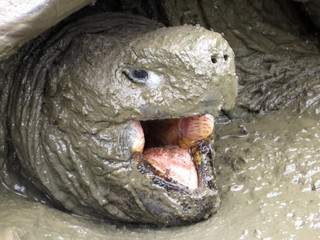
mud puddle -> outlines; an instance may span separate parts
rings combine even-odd
[[[206,221],[185,227],[154,229],[149,227],[115,226],[111,224],[94,222],[78,218],[48,207],[38,203],[29,202],[9,193],[5,189],[0,189],[0,239],[154,239],[279,239],[314,239],[320,236],[320,124],[317,116],[309,115],[299,115],[288,110],[254,118],[247,122],[240,120],[234,121],[229,124],[217,124],[216,129],[217,138],[215,142],[217,173],[222,196],[222,205],[218,213]],[[241,133],[238,124],[244,124],[250,133],[249,138],[219,140],[219,136]]]

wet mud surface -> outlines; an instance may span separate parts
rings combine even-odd
[[[41,204],[27,201],[0,188],[0,239],[307,239],[317,238],[320,233],[319,215],[320,167],[319,159],[320,155],[319,144],[320,139],[319,106],[319,35],[311,35],[290,1],[227,1],[214,1],[204,0],[193,4],[185,4],[181,1],[167,1],[167,6],[154,7],[141,14],[141,6],[137,8],[137,13],[154,18],[167,25],[197,24],[224,34],[236,54],[236,66],[240,84],[237,105],[229,114],[234,120],[230,123],[223,117],[219,118],[216,125],[216,137],[214,145],[216,153],[215,163],[221,196],[221,206],[218,212],[206,221],[184,227],[158,228],[142,225],[118,225],[79,218]],[[249,138],[235,139],[219,139],[219,137],[230,134],[241,134],[240,124],[244,125],[250,133]],[[319,29],[318,17],[311,12],[320,9],[311,2],[305,5],[315,28]],[[258,115],[250,117],[251,112],[269,115]],[[133,7],[129,3],[127,11]],[[163,15],[156,15],[163,11]],[[276,110],[280,112],[269,113]]]
[[[245,121],[241,119],[229,123],[222,117],[217,120],[215,145],[218,183],[221,190],[221,208],[216,214],[207,220],[190,226],[157,229],[143,225],[137,226],[128,225],[116,226],[112,224],[83,219],[69,215],[58,210],[47,207],[39,203],[29,202],[2,190],[0,197],[0,219],[7,219],[0,222],[0,233],[1,239],[28,239],[169,239],[212,239],[213,235],[217,239],[302,239],[306,237],[317,237],[320,232],[319,228],[320,208],[319,204],[320,178],[320,164],[318,160],[320,156],[319,144],[320,140],[320,125],[317,115],[296,113],[288,110],[257,117]],[[245,125],[250,133],[249,137],[245,139],[218,139],[223,135],[240,133],[239,124]]]

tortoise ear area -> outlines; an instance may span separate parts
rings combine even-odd
[[[48,73],[47,78],[47,84],[45,84],[44,89],[44,96],[51,97],[53,97],[57,95],[61,95],[64,90],[68,88],[68,81],[65,81],[65,79],[63,75],[60,72],[56,71],[52,71]]]
[[[149,74],[147,70],[141,69],[142,68],[137,69],[129,68],[131,69],[127,69],[123,70],[123,72],[126,76],[130,80],[135,83],[138,84],[146,84],[149,78]]]

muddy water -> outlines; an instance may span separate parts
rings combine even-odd
[[[216,132],[217,138],[215,142],[216,156],[217,160],[216,164],[222,197],[222,205],[218,213],[206,221],[184,227],[156,229],[148,227],[121,226],[81,219],[36,203],[29,202],[7,192],[4,189],[0,190],[0,239],[168,239],[306,239],[314,239],[320,235],[320,124],[316,115],[302,115],[288,111],[256,117],[246,121],[242,120],[237,120],[227,124],[226,120],[220,117]],[[245,139],[229,139],[219,140],[219,136],[239,133],[238,124],[245,124],[251,135]]]

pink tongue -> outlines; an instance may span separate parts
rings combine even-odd
[[[143,154],[147,161],[152,164],[155,168],[161,172],[166,176],[169,177],[192,190],[197,189],[198,185],[197,173],[193,162],[190,155],[187,150],[180,148],[177,146],[168,146],[164,147],[160,147],[150,148],[144,151]]]

